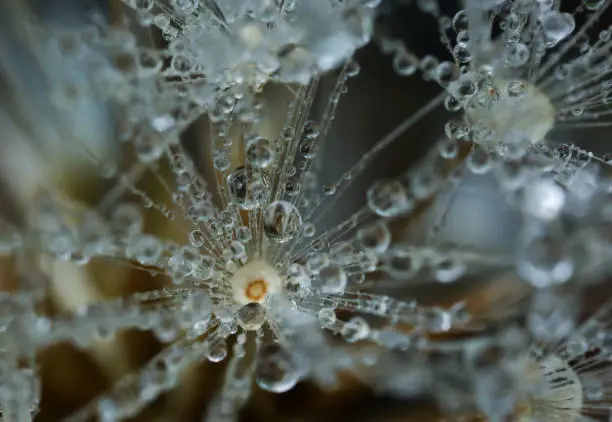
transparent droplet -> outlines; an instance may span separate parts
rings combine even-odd
[[[246,157],[250,165],[255,168],[265,168],[270,166],[275,161],[275,151],[273,143],[265,138],[259,137],[249,141],[246,148]]]
[[[564,283],[570,279],[574,273],[574,263],[572,259],[568,254],[563,242],[559,240],[543,234],[530,234],[523,246],[518,249],[518,255],[517,270],[519,275],[536,287],[541,288],[545,288],[552,285]]]
[[[250,227],[244,226],[242,226],[237,228],[235,232],[236,234],[236,239],[241,242],[245,243],[249,242],[252,238],[251,230]]]
[[[465,263],[460,260],[456,258],[449,257],[438,262],[434,267],[434,275],[437,280],[442,283],[447,283],[455,281],[461,277],[465,272],[467,268]]]
[[[513,98],[523,98],[527,91],[527,87],[525,83],[522,81],[510,81],[507,87],[507,91],[508,97]]]
[[[251,302],[243,306],[238,310],[237,317],[237,321],[240,326],[245,330],[257,330],[262,327],[266,320],[266,315],[265,308],[260,304],[255,302]]]
[[[161,242],[155,237],[151,235],[140,235],[130,239],[126,252],[128,256],[134,259],[144,265],[150,265],[156,263],[160,256],[163,250]]]
[[[302,294],[308,292],[310,288],[311,280],[305,267],[302,265],[294,263],[295,264],[291,264],[287,270],[287,278],[285,282],[285,289],[289,292],[295,294]]]
[[[266,174],[259,172],[256,173],[248,172],[245,167],[239,167],[230,174],[227,179],[228,187],[230,192],[232,203],[233,203],[244,209],[253,209],[263,204],[268,196],[269,186],[268,180]]]
[[[367,251],[371,251],[377,253],[384,253],[389,247],[391,240],[391,234],[387,226],[384,222],[378,222],[357,231],[357,239],[361,248]]]
[[[489,153],[483,148],[475,148],[468,156],[466,160],[466,165],[469,171],[474,174],[479,175],[486,174],[490,170],[492,165],[491,160]]]
[[[568,13],[561,13],[557,11],[550,11],[539,16],[539,19],[546,38],[546,47],[550,48],[556,45],[574,31],[575,25],[574,17]]]
[[[277,344],[271,344],[262,348],[259,352],[256,361],[255,378],[259,387],[267,391],[275,393],[283,393],[293,388],[299,380],[302,372],[291,354],[286,350]]]
[[[329,294],[343,294],[347,284],[347,276],[342,267],[337,264],[331,263],[321,269],[318,273],[317,282],[317,286],[322,293]]]
[[[530,55],[530,51],[528,46],[522,43],[515,43],[507,46],[506,54],[506,58],[509,64],[514,67],[519,67],[525,65],[529,59]]]
[[[309,159],[313,159],[316,155],[317,143],[316,139],[306,139],[300,143],[300,152],[304,158]]]
[[[345,323],[341,330],[341,334],[346,341],[350,343],[365,339],[369,333],[369,326],[366,320],[361,317],[352,317],[349,321]]]
[[[370,209],[379,216],[386,217],[390,217],[395,216],[405,211],[409,208],[410,204],[404,188],[398,181],[392,180],[378,180],[367,190],[367,202]]]
[[[552,220],[558,217],[565,204],[565,193],[564,189],[552,180],[539,180],[527,185],[524,191],[523,198],[523,211],[530,215],[543,220]]]
[[[269,239],[279,243],[285,242],[293,238],[299,232],[302,221],[301,216],[297,208],[290,202],[280,200],[272,203],[267,207],[264,213],[264,231]]]
[[[469,20],[467,14],[464,10],[460,10],[453,16],[452,23],[453,30],[458,33],[458,32],[467,30],[468,28]]]
[[[384,261],[385,263],[384,269],[394,278],[403,278],[412,276],[422,267],[423,261],[422,257],[415,252],[408,248],[400,245],[391,248],[385,255]]]
[[[311,252],[308,256],[306,263],[306,265],[309,271],[314,274],[318,273],[319,271],[329,263],[329,257],[327,254],[323,253]]]
[[[457,157],[459,150],[459,145],[456,139],[448,138],[438,143],[437,146],[438,151],[441,157],[447,159],[452,159]]]
[[[219,362],[226,358],[228,352],[227,345],[225,340],[216,341],[209,345],[209,348],[207,352],[207,357],[209,361],[214,362]]]
[[[318,311],[317,316],[318,319],[322,326],[327,327],[331,326],[332,325],[336,322],[337,318],[335,312],[333,308],[323,308]]]
[[[393,67],[397,74],[401,76],[408,76],[413,75],[416,71],[418,67],[419,62],[417,57],[411,53],[402,48],[397,50],[394,55],[393,60]]]

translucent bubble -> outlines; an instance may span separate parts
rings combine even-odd
[[[228,176],[227,180],[231,201],[235,204],[244,209],[253,209],[263,204],[268,196],[269,186],[267,175],[261,172],[256,173],[248,172],[245,167],[239,167]]]
[[[302,234],[306,237],[313,237],[316,231],[314,224],[307,222],[308,223],[304,223],[302,227]]]
[[[468,169],[471,173],[479,175],[486,174],[491,168],[491,158],[488,152],[483,148],[475,148],[468,156],[466,160],[466,165]]]
[[[472,59],[472,55],[470,50],[467,45],[461,44],[457,44],[453,49],[452,54],[453,52],[453,55],[460,64],[464,64],[469,63]]]
[[[522,81],[511,81],[508,83],[507,90],[507,94],[509,98],[520,98],[524,97],[527,91],[527,87],[525,83]]]
[[[295,264],[291,264],[287,270],[285,285],[285,289],[289,292],[295,294],[303,294],[308,292],[311,284],[311,280],[305,267],[302,265],[294,263]]]
[[[367,251],[371,251],[377,253],[384,253],[389,247],[391,240],[391,234],[387,226],[384,222],[378,222],[357,231],[357,240],[361,248]]]
[[[564,189],[552,180],[538,180],[526,186],[523,196],[523,211],[530,215],[543,220],[552,220],[558,217],[565,204],[565,193]]]
[[[385,264],[384,268],[388,274],[395,278],[403,278],[412,276],[419,270],[420,270],[423,264],[423,258],[409,248],[402,245],[398,245],[391,248],[386,254],[384,260]]]
[[[457,100],[454,96],[450,95],[447,95],[444,100],[444,106],[447,110],[452,112],[459,111],[462,107],[463,106],[461,102]]]
[[[186,74],[192,71],[194,66],[193,62],[190,58],[183,54],[177,54],[172,57],[171,64],[172,68],[177,72]]]
[[[163,250],[161,242],[155,237],[151,235],[138,235],[140,236],[130,238],[126,251],[127,255],[144,265],[150,265],[156,263],[160,256]]]
[[[341,330],[341,334],[346,341],[350,343],[365,339],[369,333],[369,326],[366,320],[361,317],[352,317],[349,321],[345,323]]]
[[[379,216],[386,217],[390,217],[395,216],[407,210],[410,206],[410,202],[406,194],[404,187],[398,181],[392,180],[378,180],[367,190],[367,202],[370,209]]]
[[[206,201],[199,201],[190,206],[187,211],[187,216],[190,218],[199,222],[207,222],[215,218],[216,212],[214,206],[210,202]]]
[[[149,11],[152,9],[155,3],[154,0],[135,0],[134,4],[136,8],[140,11],[145,11],[143,12]]]
[[[249,242],[252,238],[251,230],[250,227],[245,226],[241,226],[236,229],[236,236],[237,240],[243,243],[245,243]]]
[[[232,241],[229,248],[231,255],[233,259],[239,259],[246,256],[246,249],[244,245],[244,244],[239,241]]]
[[[452,317],[450,313],[441,308],[435,307],[428,308],[423,308],[419,315],[419,326],[424,328],[428,331],[437,332],[441,332],[448,331],[452,326]]]
[[[435,71],[435,79],[441,86],[445,86],[449,84],[456,78],[457,74],[457,69],[455,64],[451,62],[441,62],[437,67]]]
[[[392,64],[394,69],[398,75],[405,76],[410,76],[414,74],[418,68],[419,61],[417,57],[402,48],[396,51],[394,55]]]
[[[287,180],[284,187],[285,189],[285,194],[291,197],[294,197],[298,196],[301,190],[301,185],[298,178],[294,178],[294,179]]]
[[[293,238],[299,232],[302,221],[301,216],[297,208],[290,202],[280,200],[272,203],[267,207],[264,213],[264,231],[269,239],[279,243],[285,242]]]
[[[259,351],[256,361],[255,378],[259,387],[267,391],[275,393],[283,393],[293,388],[299,380],[302,372],[296,362],[292,355],[278,344],[270,344]]]
[[[550,48],[556,45],[574,31],[575,27],[575,21],[573,16],[568,13],[561,13],[557,11],[550,11],[540,15],[539,19],[546,38],[545,42],[547,47]]]
[[[262,327],[266,320],[266,315],[265,308],[260,304],[255,302],[251,302],[243,306],[238,310],[237,317],[237,321],[240,326],[245,330],[257,330]]]
[[[317,142],[315,139],[305,139],[300,145],[300,152],[304,158],[308,159],[312,159],[316,156]]]
[[[247,143],[246,152],[246,157],[250,165],[255,168],[265,168],[274,163],[275,157],[275,151],[273,143],[265,138],[260,137],[251,140]]]
[[[209,345],[209,349],[207,351],[207,357],[209,361],[214,362],[219,362],[226,358],[228,352],[227,345],[225,340],[216,341]]]
[[[317,286],[322,293],[329,294],[343,294],[347,284],[347,276],[343,269],[339,264],[331,263],[322,268],[318,273],[318,276],[316,280]]]
[[[158,135],[151,133],[142,133],[134,138],[133,143],[134,150],[139,161],[146,164],[152,163],[158,160],[162,155],[164,151],[165,145]]]
[[[530,55],[530,51],[528,46],[522,43],[516,43],[508,46],[506,52],[506,58],[511,66],[518,67],[525,65],[529,59]]]
[[[318,253],[314,252],[309,254],[306,263],[308,269],[312,274],[317,273],[324,267],[329,264],[329,256],[324,253]]]
[[[465,30],[464,30],[457,32],[456,40],[457,44],[463,45],[467,45],[469,42],[470,37],[469,35],[469,31]]]
[[[229,157],[225,154],[220,154],[213,159],[213,164],[214,168],[218,170],[223,172],[226,171],[230,168],[230,161]]]
[[[318,319],[322,326],[327,327],[331,326],[332,325],[336,322],[337,318],[335,312],[333,308],[323,308],[318,311],[317,316]]]
[[[465,273],[467,268],[466,264],[462,261],[456,258],[448,257],[435,264],[434,268],[434,275],[437,280],[442,283],[446,283],[453,282],[460,278]]]
[[[524,242],[523,246],[518,249],[517,260],[517,270],[518,274],[537,288],[545,288],[550,286],[567,282],[574,274],[575,266],[572,258],[564,246],[562,241],[543,234],[531,234]]]
[[[442,158],[448,159],[452,159],[457,157],[459,150],[459,145],[456,139],[447,138],[437,144],[437,148],[439,153]]]
[[[115,207],[112,213],[111,220],[111,228],[115,231],[124,234],[136,234],[141,232],[143,224],[143,218],[141,213],[141,209],[138,205],[130,203],[124,203]]]
[[[456,13],[453,17],[452,22],[452,26],[455,32],[457,32],[464,31],[468,29],[469,20],[467,14],[464,10],[460,10],[460,11]]]
[[[459,101],[465,102],[471,98],[477,91],[477,87],[474,81],[470,78],[463,74],[459,79],[449,84],[448,88],[448,92],[455,97]]]

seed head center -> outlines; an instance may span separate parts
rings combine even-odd
[[[248,283],[246,287],[246,296],[253,302],[260,302],[265,296],[267,291],[267,287],[268,283],[262,279],[255,279]]]
[[[262,303],[268,294],[276,293],[282,291],[282,284],[281,279],[276,269],[264,260],[260,260],[262,259],[249,262],[237,271],[230,280],[233,291],[234,300],[239,304],[245,304],[255,302]]]

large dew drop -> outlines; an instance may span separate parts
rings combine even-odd
[[[247,159],[250,165],[255,168],[265,168],[274,163],[275,157],[275,151],[272,142],[265,138],[259,137],[251,140],[247,143],[246,154]]]
[[[247,168],[239,167],[230,174],[227,179],[228,186],[232,202],[240,207],[244,209],[253,209],[261,205],[265,200],[269,190],[269,183],[266,175],[262,172],[256,173],[247,172]]]
[[[285,242],[291,239],[294,235],[298,233],[302,222],[301,216],[297,208],[289,202],[280,200],[272,203],[266,208],[264,215],[264,231],[269,239],[279,243]]]
[[[259,353],[257,359],[255,379],[260,388],[275,393],[283,393],[293,388],[300,379],[301,372],[292,355],[278,344],[272,344],[263,348]]]

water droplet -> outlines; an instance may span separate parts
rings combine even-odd
[[[489,154],[485,149],[481,148],[476,148],[468,155],[466,162],[467,169],[474,174],[479,175],[486,174],[491,168],[491,158]]]
[[[131,238],[127,247],[126,250],[127,255],[133,258],[144,265],[150,265],[156,263],[162,252],[162,245],[157,238],[151,235],[139,235],[139,236]]]
[[[336,322],[337,318],[335,312],[333,308],[323,308],[318,311],[317,316],[318,319],[322,326],[327,327],[331,326],[332,325]]]
[[[301,373],[300,369],[292,355],[278,344],[271,344],[263,348],[259,352],[256,360],[255,379],[260,388],[275,393],[282,393],[287,391],[294,387],[301,377]]]
[[[322,293],[329,294],[343,294],[347,284],[347,276],[343,269],[339,264],[331,263],[320,269],[318,273],[318,277],[316,279],[316,286]]]
[[[264,231],[269,239],[279,243],[285,242],[293,238],[299,232],[302,221],[301,216],[298,210],[292,203],[283,200],[271,203],[266,209],[264,213]]]
[[[295,294],[303,294],[308,292],[310,288],[311,281],[306,268],[302,265],[294,263],[295,264],[291,264],[287,270],[285,285],[285,289],[289,292]]]
[[[377,222],[359,230],[357,234],[357,239],[361,248],[367,251],[371,251],[377,253],[384,253],[389,247],[391,240],[391,234],[387,226],[384,222]]]
[[[453,16],[452,23],[453,30],[458,33],[458,32],[467,30],[468,28],[469,20],[467,14],[464,10],[460,10]]]
[[[422,257],[407,247],[398,244],[390,249],[385,256],[384,260],[385,264],[384,268],[393,278],[405,278],[413,275],[422,267],[423,261]]]
[[[243,306],[238,310],[237,315],[237,321],[240,326],[245,330],[257,330],[262,327],[266,320],[266,315],[265,308],[260,304],[256,302],[252,302]]]
[[[378,180],[367,190],[367,202],[370,209],[379,216],[386,217],[390,217],[395,216],[407,210],[411,206],[404,188],[398,181],[392,180]]]
[[[246,149],[246,157],[250,165],[255,168],[265,168],[274,163],[275,157],[275,151],[273,143],[265,138],[260,137],[248,141]]]
[[[546,38],[545,42],[547,47],[549,48],[553,47],[575,30],[575,22],[573,16],[568,13],[561,13],[557,11],[550,11],[539,16],[539,19]]]
[[[341,334],[346,341],[350,343],[365,339],[369,333],[369,326],[366,320],[361,317],[352,317],[349,321],[345,323],[341,330]]]
[[[207,352],[207,357],[209,361],[214,362],[219,362],[223,360],[227,355],[228,350],[227,349],[227,345],[225,340],[221,339],[209,345],[209,348]]]
[[[536,287],[541,288],[545,288],[552,285],[564,283],[570,279],[574,273],[574,263],[564,247],[565,243],[559,240],[543,234],[532,234],[524,242],[523,247],[518,248],[517,265],[517,271],[519,275]]]
[[[267,198],[269,187],[267,176],[265,173],[259,172],[255,173],[247,171],[246,167],[239,167],[228,176],[227,180],[232,202],[233,203],[244,209],[253,209],[263,204]]]
[[[397,74],[401,76],[408,76],[412,75],[416,72],[419,63],[418,58],[404,49],[400,47],[395,53],[393,59],[393,67]]]

